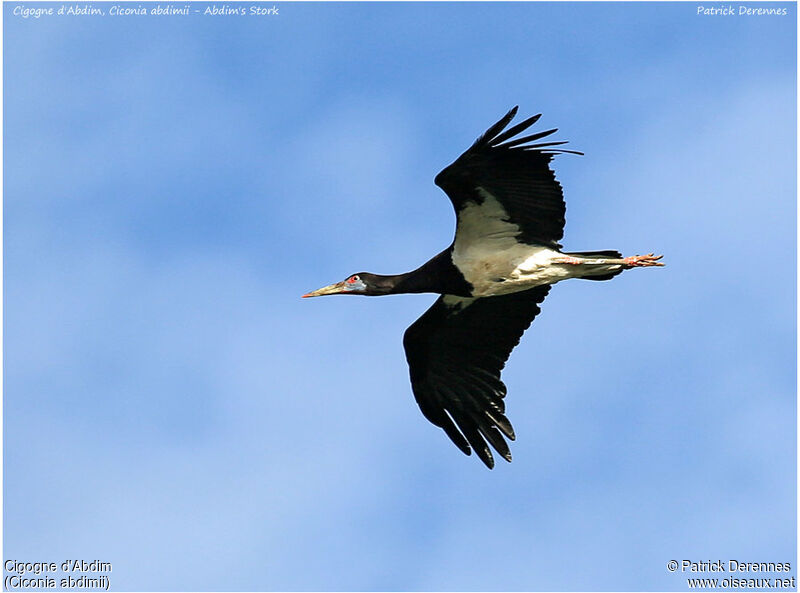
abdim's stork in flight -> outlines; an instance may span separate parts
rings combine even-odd
[[[568,278],[607,280],[630,268],[662,265],[654,254],[623,257],[618,251],[562,252],[560,243],[565,223],[565,206],[561,187],[549,165],[554,155],[573,151],[556,148],[566,142],[536,142],[557,131],[553,129],[516,138],[540,118],[538,114],[505,130],[517,112],[516,106],[455,161],[437,175],[434,182],[446,192],[455,209],[457,225],[454,241],[449,247],[416,270],[400,275],[353,274],[343,281],[303,295],[307,297],[337,294],[385,295],[403,293],[437,293],[442,296],[404,333],[404,344],[413,393],[425,418],[443,429],[456,446],[469,456],[472,447],[490,469],[495,464],[487,441],[506,461],[512,458],[504,437],[514,440],[514,429],[504,413],[506,388],[500,377],[507,358],[537,314],[552,284]]]

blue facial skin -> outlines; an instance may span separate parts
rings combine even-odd
[[[347,292],[362,292],[366,290],[366,285],[357,274],[346,279],[344,285],[344,290]]]

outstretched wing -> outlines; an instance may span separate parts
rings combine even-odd
[[[445,191],[453,204],[458,218],[457,241],[465,226],[475,227],[462,220],[462,213],[469,204],[481,205],[490,198],[495,199],[503,210],[498,214],[497,204],[490,204],[482,216],[498,218],[517,226],[513,231],[519,241],[560,247],[558,241],[562,238],[565,221],[565,206],[561,187],[549,165],[554,154],[564,153],[583,154],[579,152],[555,148],[567,142],[535,142],[557,131],[552,129],[514,139],[514,137],[534,124],[542,114],[536,115],[504,131],[519,109],[515,106],[510,112],[490,128],[460,157],[436,176],[435,183]],[[478,226],[496,232],[497,227],[478,221]]]
[[[501,371],[512,350],[540,310],[539,306],[551,287],[545,285],[512,294],[473,299],[443,295],[404,334],[404,346],[409,367],[412,387],[417,402],[427,419],[444,430],[449,437],[467,456],[473,447],[483,462],[491,469],[495,464],[487,440],[505,460],[511,461],[511,453],[504,437],[513,440],[515,436],[512,426],[504,414],[506,388],[500,378]]]

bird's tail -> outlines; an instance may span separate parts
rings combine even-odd
[[[622,258],[622,254],[618,251],[614,250],[600,250],[602,251],[577,252],[565,253],[565,255],[583,258],[616,259]],[[624,267],[608,274],[596,275],[587,275],[579,278],[583,279],[600,281],[609,280],[624,271]]]

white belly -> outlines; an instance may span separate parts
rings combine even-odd
[[[500,250],[475,248],[453,253],[453,262],[461,271],[467,281],[473,285],[473,296],[482,297],[512,293],[547,284],[553,284],[565,279],[582,275],[585,271],[581,265],[576,265],[552,263],[554,259],[565,257],[558,251],[547,247],[526,245],[514,242],[505,249]]]

